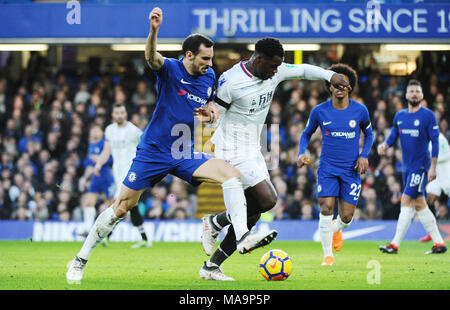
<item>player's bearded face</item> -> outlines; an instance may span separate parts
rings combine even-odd
[[[122,109],[116,109],[113,113],[113,117],[114,121],[121,125],[122,124],[124,123],[127,118],[127,114],[125,110],[125,109],[120,108]]]
[[[421,87],[417,85],[412,85],[407,88],[406,97],[406,98],[408,102],[411,106],[415,107],[419,105],[423,99],[423,93]]]
[[[207,72],[208,68],[212,67],[213,50],[213,46],[208,48],[203,45],[201,45],[199,51],[196,55],[192,55],[192,66],[193,72],[194,72],[199,75],[203,75]]]

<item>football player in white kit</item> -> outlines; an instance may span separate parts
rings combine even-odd
[[[219,106],[220,111],[217,123],[217,128],[211,140],[215,146],[215,156],[225,160],[240,170],[247,204],[247,220],[247,224],[249,229],[255,225],[261,214],[271,209],[277,203],[277,193],[271,182],[265,160],[261,152],[260,139],[261,132],[277,85],[282,81],[296,79],[323,80],[328,81],[337,88],[350,87],[343,75],[308,64],[296,65],[284,63],[284,51],[281,42],[274,38],[264,38],[255,43],[255,52],[249,60],[243,60],[221,75],[218,81],[217,95],[215,101]],[[220,266],[236,249],[234,230],[232,224],[228,229],[227,234],[215,252],[213,252],[218,235],[223,228],[231,223],[228,215],[225,211],[214,216],[210,215],[203,217],[202,243],[205,253],[212,256],[203,266],[200,270],[200,278],[211,280],[234,280],[224,274]]]
[[[124,104],[117,103],[114,104],[112,113],[113,123],[107,126],[105,130],[105,142],[104,147],[94,168],[94,173],[98,174],[100,170],[111,154],[113,158],[113,164],[112,168],[116,190],[114,198],[118,197],[120,191],[120,187],[127,174],[136,153],[136,148],[139,142],[140,137],[143,131],[129,121],[127,121],[127,112]],[[137,206],[130,210],[130,215],[133,225],[137,227],[142,239],[141,241],[133,245],[132,248],[143,247],[152,247],[152,241],[148,239],[143,226],[143,219],[139,212]]]
[[[439,138],[439,152],[436,171],[436,179],[433,180],[426,185],[427,200],[428,206],[433,206],[436,200],[440,197],[441,193],[443,193],[448,197],[450,197],[450,148],[449,143],[444,134],[440,131]],[[428,234],[419,240],[422,242],[427,242],[432,240],[430,234]],[[431,151],[431,142],[430,144],[430,153]]]

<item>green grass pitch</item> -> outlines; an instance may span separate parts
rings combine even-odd
[[[413,241],[403,242],[398,255],[389,255],[379,252],[378,246],[385,242],[370,242],[346,241],[341,251],[335,254],[335,265],[331,267],[321,267],[322,250],[319,242],[287,242],[275,241],[271,245],[244,255],[236,253],[222,265],[225,273],[237,280],[230,282],[207,281],[199,279],[198,271],[207,257],[202,250],[200,243],[165,243],[157,242],[150,248],[130,249],[131,243],[110,243],[108,247],[98,246],[94,251],[87,265],[81,285],[67,285],[65,278],[68,263],[81,248],[81,243],[13,241],[0,241],[0,290],[7,290],[138,290],[355,290],[450,290],[450,254],[424,255],[431,248],[432,244]],[[259,260],[266,251],[276,248],[281,249],[290,254],[293,264],[293,272],[287,280],[270,282],[263,279],[258,270]]]

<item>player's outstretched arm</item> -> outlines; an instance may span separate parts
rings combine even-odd
[[[157,34],[162,22],[163,17],[161,8],[156,7],[150,12],[149,17],[150,25],[151,27],[149,35],[148,34],[145,50],[145,57],[147,62],[152,70],[157,71],[162,67],[164,63],[164,59],[162,55],[157,51]]]
[[[325,69],[318,66],[307,64],[294,65],[292,64],[283,64],[281,68],[282,72],[282,80],[300,79],[315,80],[324,80],[328,81],[335,87],[340,89],[347,88],[351,91],[351,87],[350,85],[342,74],[335,73],[334,71]]]

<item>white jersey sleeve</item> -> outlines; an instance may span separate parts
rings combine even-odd
[[[110,142],[112,133],[112,124],[111,124],[107,126],[105,130],[105,140],[109,142]]]
[[[323,80],[330,81],[332,76],[336,72],[329,70],[327,70],[317,66],[306,64],[301,64],[299,65],[283,63],[278,67],[278,78],[280,81],[297,79],[318,80]]]
[[[141,135],[143,134],[143,132],[140,128],[133,124],[134,123],[129,122],[129,125],[132,129],[131,134],[132,132],[133,139],[136,143],[136,147],[138,143],[139,143]]]
[[[216,95],[215,102],[227,109],[232,102],[233,102],[232,87],[233,81],[229,77],[228,72],[224,72],[219,78],[218,83],[217,93]]]
[[[441,133],[439,135],[439,147],[438,164],[442,164],[445,163],[450,162],[450,146],[448,141],[445,136]],[[431,147],[432,149],[431,142],[429,144],[429,151],[431,154]]]

